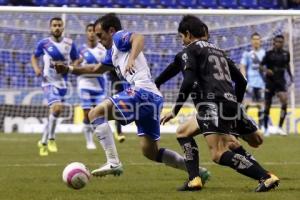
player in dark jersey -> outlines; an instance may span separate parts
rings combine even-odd
[[[223,51],[212,44],[200,39],[205,36],[205,30],[199,27],[203,27],[203,23],[196,17],[188,15],[183,18],[179,25],[178,31],[186,47],[182,56],[185,66],[184,78],[176,103],[171,112],[162,117],[161,122],[163,124],[176,116],[184,103],[190,94],[197,110],[197,121],[201,131],[209,147],[213,161],[221,165],[230,167],[244,175],[260,181],[260,185],[256,188],[256,192],[267,191],[278,185],[279,179],[274,175],[269,173],[261,167],[258,163],[251,160],[247,157],[232,151],[229,148],[232,142],[236,142],[233,137],[229,134],[234,129],[238,111],[238,103],[243,97],[244,91],[240,91],[241,88],[233,88],[232,81],[238,85],[239,81],[244,78],[237,68],[228,61]],[[192,190],[198,190],[202,188],[202,185],[198,170],[199,161],[198,148],[196,143],[193,137],[182,137],[177,139],[183,149],[185,156],[185,160],[189,175],[189,180],[179,190],[183,191]]]
[[[240,106],[240,110],[241,116],[237,121],[237,125],[236,130],[234,134],[243,139],[251,146],[256,148],[260,146],[263,142],[262,133],[258,128],[256,122],[252,118],[248,116],[246,112],[243,108],[243,106]],[[184,73],[184,65],[181,58],[184,51],[180,51],[175,57],[172,63],[170,63],[162,73],[155,79],[155,83],[159,89],[162,84],[163,84],[181,72]],[[184,123],[179,126],[176,132],[177,136],[184,135],[189,136],[193,135],[199,131],[198,124],[196,120],[196,116],[193,116]],[[207,41],[208,40],[208,36],[202,38]],[[235,147],[239,145],[235,145]]]
[[[285,78],[285,71],[287,71],[289,75],[291,83],[293,82],[293,76],[290,69],[290,56],[289,52],[283,49],[284,39],[283,35],[278,35],[273,38],[274,45],[273,49],[267,52],[264,58],[263,57],[262,65],[266,67],[265,69],[266,73],[266,80],[265,103],[265,110],[264,117],[265,135],[267,136],[269,135],[268,124],[269,114],[273,96],[277,94],[281,103],[281,111],[280,118],[277,130],[278,134],[285,135],[287,134],[282,130],[282,126],[287,112],[288,97],[287,90],[287,86]]]

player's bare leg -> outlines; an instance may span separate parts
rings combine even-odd
[[[92,171],[93,176],[105,176],[110,174],[115,175],[119,175],[123,173],[123,168],[118,155],[114,140],[112,131],[107,121],[114,119],[113,112],[113,104],[110,100],[106,99],[94,108],[89,112],[89,118],[94,128],[95,133],[102,147],[105,152],[107,161],[104,165],[100,166],[99,168]]]
[[[86,148],[90,150],[96,149],[96,146],[93,140],[93,129],[91,125],[88,117],[88,113],[90,112],[90,109],[86,109],[82,110],[84,111],[84,117],[83,122],[84,124],[83,131],[86,141]]]
[[[213,134],[205,136],[205,138],[211,153],[212,160],[220,165],[227,166],[235,170],[239,173],[259,181],[259,186],[254,190],[257,192],[262,192],[267,191],[274,188],[278,186],[280,180],[274,175],[269,173],[264,169],[255,161],[255,162],[249,158],[233,151],[230,151],[229,147],[232,143],[236,142],[234,137],[230,135]]]
[[[55,131],[57,120],[57,119],[62,111],[63,109],[63,105],[60,103],[62,102],[54,102],[50,107],[49,116],[48,121],[44,129],[43,135],[41,140],[38,143],[39,150],[39,154],[42,156],[46,156],[48,155],[48,151],[51,152],[56,152],[58,151],[57,146],[55,140]]]

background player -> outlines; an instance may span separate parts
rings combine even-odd
[[[108,124],[107,120],[118,120],[123,124],[127,124],[135,121],[140,139],[141,149],[144,156],[151,160],[162,163],[175,168],[186,170],[184,159],[181,155],[171,150],[158,147],[158,141],[160,138],[160,129],[159,118],[162,107],[163,99],[160,92],[156,87],[151,78],[150,71],[147,62],[143,53],[144,39],[142,35],[125,31],[122,28],[119,18],[112,14],[107,14],[100,18],[95,23],[95,31],[100,41],[108,50],[105,58],[100,65],[89,68],[81,68],[70,66],[66,68],[58,66],[57,71],[61,73],[71,72],[76,74],[89,73],[102,73],[106,71],[111,70],[113,66],[121,80],[126,80],[132,87],[115,95],[109,99],[105,100],[89,112],[89,117],[95,127],[95,132],[106,154],[107,159],[107,163],[99,168],[92,171],[92,174],[96,176],[103,176],[109,174],[120,175],[123,170],[114,142],[111,130]]]
[[[57,74],[54,68],[54,65],[59,64],[70,64],[71,59],[74,63],[78,58],[76,47],[72,39],[68,38],[62,36],[64,29],[64,24],[61,18],[55,17],[50,20],[50,32],[51,36],[40,41],[39,42],[34,53],[31,58],[32,66],[37,76],[42,76],[42,86],[44,94],[48,101],[48,105],[50,108],[48,122],[45,128],[43,133],[42,138],[38,143],[39,151],[40,156],[48,156],[48,150],[51,152],[57,152],[57,147],[55,141],[55,131],[57,119],[62,111],[63,107],[62,103],[67,91],[67,75]],[[44,65],[43,70],[39,67],[38,58],[43,55],[43,61]]]
[[[240,62],[241,67],[241,71],[246,78],[247,76],[248,86],[248,91],[250,92],[252,100],[248,101],[245,102],[246,106],[246,111],[247,111],[249,107],[257,107],[258,109],[258,117],[259,127],[262,128],[263,126],[263,94],[265,86],[265,84],[263,78],[263,74],[260,69],[260,64],[262,60],[265,55],[265,51],[261,46],[261,36],[257,33],[256,32],[251,35],[251,41],[252,49],[249,51],[245,51],[242,56],[242,58]]]
[[[276,133],[277,132],[281,135],[288,135],[282,128],[287,112],[288,97],[287,90],[287,85],[285,77],[285,71],[287,71],[290,78],[290,82],[293,83],[293,76],[290,69],[290,56],[289,52],[283,49],[284,43],[284,35],[276,35],[273,40],[273,49],[267,52],[264,58],[263,57],[262,65],[266,67],[265,69],[266,73],[266,80],[265,103],[264,121],[265,131],[266,136],[270,135],[268,127],[269,114],[272,103],[272,99],[275,94],[277,95],[280,101],[281,105],[281,110],[280,117]]]
[[[102,75],[79,75],[77,81],[78,91],[81,101],[84,112],[84,121],[83,119],[84,126],[83,130],[86,140],[86,149],[96,149],[96,146],[93,141],[93,129],[90,124],[90,122],[88,118],[88,114],[91,109],[102,101],[107,96],[106,91],[106,86],[107,82],[105,77]],[[83,67],[89,64],[98,64],[104,57],[106,53],[106,50],[98,41],[94,31],[94,25],[95,24],[91,23],[86,26],[86,31],[87,43],[81,47],[79,51],[80,61]]]
[[[230,145],[235,139],[228,134],[232,131],[235,124],[238,111],[237,98],[240,102],[241,94],[236,89],[236,97],[234,91],[232,84],[232,80],[237,81],[244,79],[243,75],[231,63],[227,61],[225,53],[214,45],[200,40],[200,38],[205,36],[205,30],[198,28],[204,26],[202,22],[196,17],[192,16],[185,16],[182,20],[179,25],[178,31],[186,48],[182,57],[185,64],[185,68],[184,79],[175,105],[171,113],[166,114],[161,120],[162,125],[176,116],[184,103],[191,93],[196,108],[198,113],[197,120],[201,131],[204,135],[212,156],[213,161],[219,164],[233,168],[238,172],[261,182],[256,189],[256,192],[267,191],[278,185],[279,179],[274,175],[270,174],[257,163],[242,155],[234,152],[229,149]],[[197,144],[192,137],[177,138],[184,152],[186,164],[189,175],[189,181],[184,184],[180,191],[193,190],[199,190],[202,186],[201,180],[198,174],[198,163],[199,161]]]

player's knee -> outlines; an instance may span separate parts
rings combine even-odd
[[[287,103],[286,101],[283,105],[282,103],[281,109],[285,111],[287,110]]]
[[[88,120],[91,121],[92,121],[97,118],[96,113],[97,113],[95,109],[96,108],[92,109],[88,112]]]
[[[212,153],[211,158],[213,162],[218,163],[219,163],[220,160],[222,155],[223,155],[224,152],[222,151],[215,151],[213,152]]]
[[[179,138],[185,137],[185,127],[183,127],[179,126],[176,131],[176,137]]]
[[[156,161],[157,155],[155,152],[150,151],[147,149],[142,149],[143,156],[144,156],[149,159],[153,161]]]

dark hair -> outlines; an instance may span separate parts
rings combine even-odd
[[[54,17],[50,19],[50,23],[49,24],[51,25],[53,21],[63,21],[61,17]]]
[[[122,26],[120,20],[115,14],[116,13],[110,13],[108,14],[107,14],[97,19],[94,24],[94,27],[99,24],[101,24],[102,29],[107,32],[111,26],[112,27],[115,28],[116,31],[118,31],[122,29]]]
[[[179,24],[178,31],[178,32],[183,34],[186,35],[187,33],[188,30],[192,36],[193,35],[195,37],[203,37],[207,35],[208,35],[208,29],[207,25],[200,20],[200,19],[195,16],[191,15],[188,15],[184,16]]]
[[[255,32],[251,35],[251,40],[254,36],[258,36],[261,37],[259,33]]]
[[[275,36],[274,39],[274,40],[278,38],[283,39],[284,41],[284,36],[281,34],[279,34]]]
[[[90,23],[86,25],[86,29],[85,30],[87,31],[89,27],[93,27],[94,29],[94,23]]]

